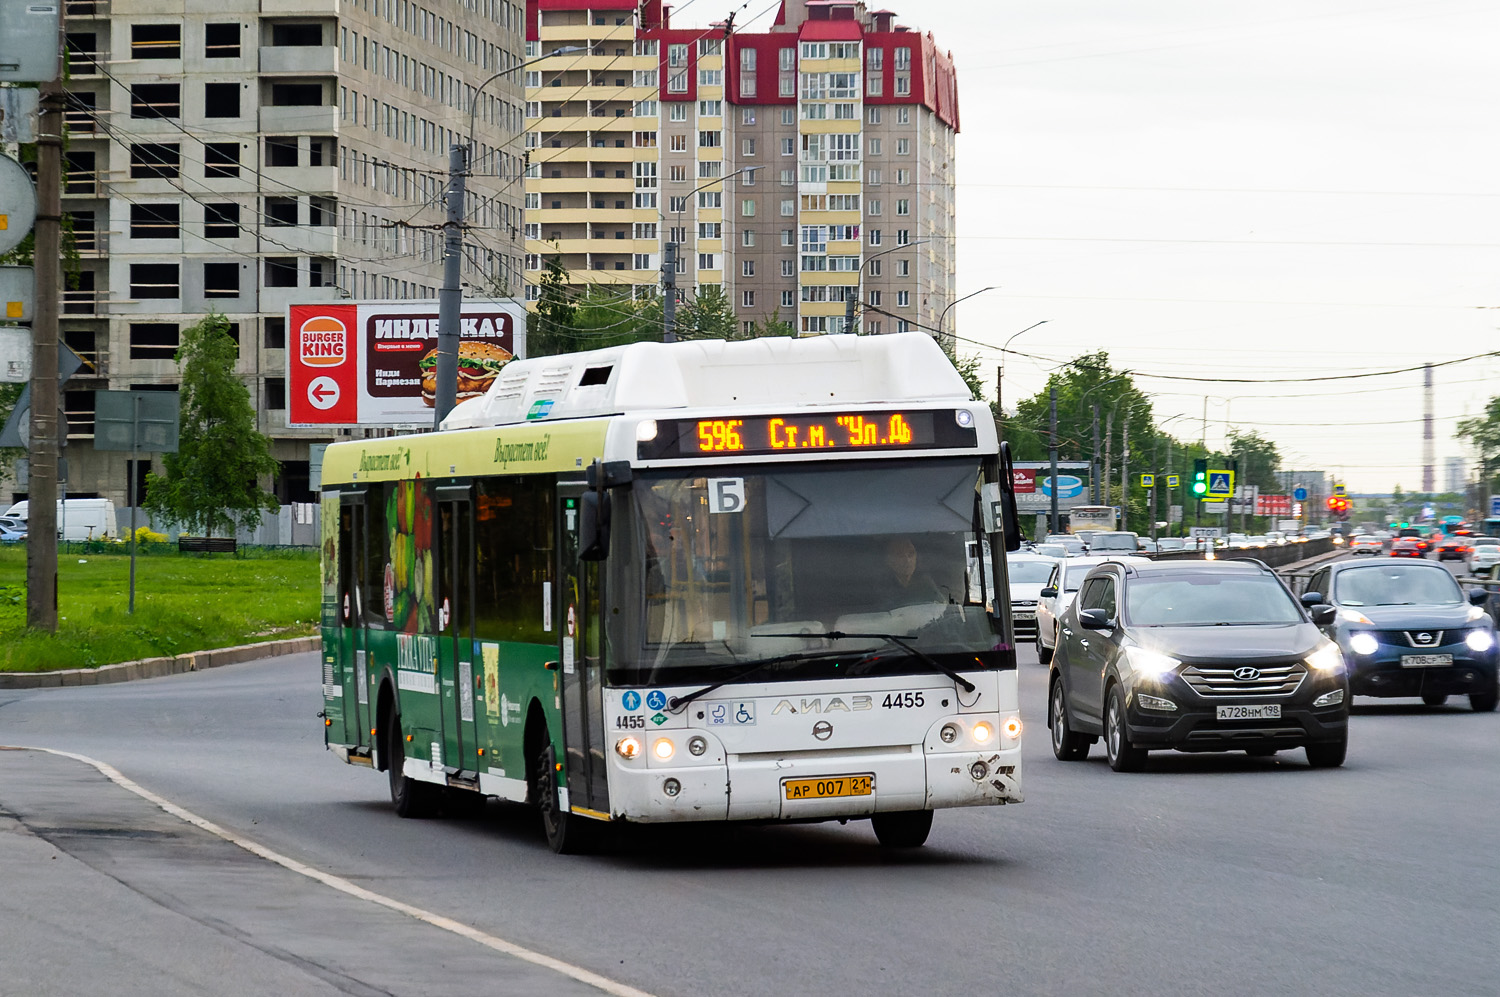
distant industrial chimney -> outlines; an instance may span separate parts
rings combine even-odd
[[[1424,366],[1423,462],[1422,491],[1430,495],[1435,492],[1436,485],[1435,472],[1435,445],[1433,424],[1434,418],[1433,383],[1433,369],[1430,363]]]

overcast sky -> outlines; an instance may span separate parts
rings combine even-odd
[[[954,308],[960,349],[985,358],[991,396],[1002,343],[1037,320],[1048,323],[1015,339],[1004,373],[1007,402],[1038,392],[1058,361],[1105,348],[1116,366],[1142,374],[1265,380],[1388,370],[1500,350],[1500,61],[1500,4],[1478,0],[1264,0],[1256,5],[1198,0],[883,0],[901,22],[932,35],[957,61],[962,126],[958,142],[959,294],[1000,286]],[[1227,425],[1257,430],[1277,441],[1296,467],[1332,470],[1358,492],[1421,486],[1421,372],[1324,383],[1207,383],[1141,376],[1159,417],[1180,438],[1201,437],[1207,395],[1207,442],[1221,445]],[[1470,455],[1452,434],[1458,418],[1479,412],[1500,387],[1500,357],[1435,370],[1437,485],[1443,488],[1445,457]],[[732,0],[692,0],[679,6],[678,27],[710,23],[743,3]],[[750,0],[737,23],[774,8],[774,0]],[[763,31],[773,14],[747,25]]]

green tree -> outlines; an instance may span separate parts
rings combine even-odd
[[[1481,489],[1485,496],[1496,492],[1496,475],[1500,468],[1500,395],[1491,399],[1486,406],[1483,415],[1459,421],[1455,430],[1456,437],[1477,455],[1480,461]]]
[[[678,307],[675,317],[675,330],[679,339],[727,339],[742,338],[739,332],[739,325],[728,297],[720,285],[707,284],[699,286],[695,295],[685,301]]]
[[[548,356],[575,350],[574,320],[576,308],[568,286],[569,275],[558,254],[547,259],[545,269],[538,281],[539,297],[533,313],[528,323],[526,352],[528,356]]]
[[[228,321],[215,312],[185,331],[176,358],[181,371],[179,451],[163,455],[165,475],[148,474],[145,506],[192,531],[202,530],[206,536],[229,533],[237,523],[252,530],[260,523],[263,513],[278,509],[276,498],[259,487],[259,478],[277,473],[280,465],[270,455],[270,440],[255,429],[255,412],[245,385],[232,374],[239,349],[228,333]]]

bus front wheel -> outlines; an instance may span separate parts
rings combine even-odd
[[[933,821],[933,810],[880,813],[872,815],[871,824],[878,841],[883,846],[889,848],[916,848],[924,844],[930,832]]]
[[[431,816],[435,811],[438,792],[436,787],[404,776],[405,749],[399,716],[393,712],[388,714],[385,726],[387,734],[386,746],[386,757],[392,803],[397,815],[403,818],[423,818]]]
[[[531,798],[535,801],[540,817],[543,831],[549,847],[557,854],[578,854],[588,850],[590,828],[587,819],[574,816],[563,809],[558,788],[558,775],[555,751],[549,740],[536,755],[531,774]]]

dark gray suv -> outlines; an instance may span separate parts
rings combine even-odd
[[[1140,771],[1150,750],[1211,751],[1241,750],[1265,757],[1283,749],[1303,748],[1312,767],[1341,766],[1347,751],[1349,686],[1340,649],[1317,628],[1333,619],[1332,607],[1305,608],[1268,567],[1249,558],[1208,562],[1180,561],[1140,564],[1105,563],[1092,570],[1063,618],[1049,680],[1048,720],[1054,754],[1061,760],[1083,760],[1096,740],[1103,737],[1110,766],[1117,771]]]

